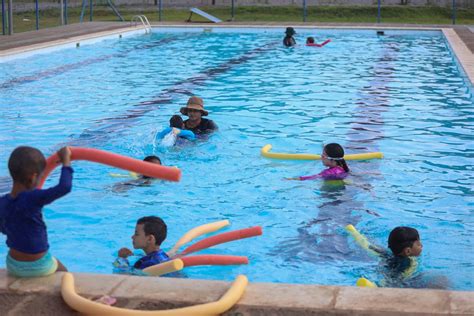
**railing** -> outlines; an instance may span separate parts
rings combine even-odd
[[[147,33],[151,33],[152,29],[151,25],[150,25],[149,21],[145,15],[136,15],[134,16],[133,16],[130,23],[132,26],[133,22],[135,22],[134,26],[136,26],[137,25],[139,20],[140,20],[145,29],[146,34]]]

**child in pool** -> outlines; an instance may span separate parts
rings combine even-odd
[[[395,228],[389,233],[388,244],[389,251],[379,246],[367,242],[367,249],[375,252],[382,259],[379,273],[384,277],[379,283],[380,286],[386,287],[409,288],[424,288],[445,289],[449,288],[449,281],[445,276],[439,275],[434,275],[426,272],[420,273],[418,269],[418,263],[416,258],[420,256],[423,248],[418,231],[414,228],[401,226]]]
[[[112,189],[113,192],[124,192],[129,190],[133,186],[147,186],[151,184],[154,178],[143,175],[137,174],[132,172],[129,174],[124,175],[118,174],[111,174],[114,176],[120,176],[131,177],[134,179],[127,181],[118,183],[113,186]],[[143,159],[144,161],[160,165],[162,165],[161,159],[159,157],[152,155],[153,156],[148,156]]]
[[[322,47],[331,41],[330,39],[327,40],[320,44],[316,43],[314,37],[308,37],[306,41],[306,46],[321,47]]]
[[[148,267],[162,263],[170,260],[169,256],[160,248],[161,245],[167,236],[167,227],[164,221],[160,217],[154,216],[148,216],[138,219],[136,226],[134,235],[131,236],[134,249],[140,249],[144,251],[146,255],[141,255],[141,258],[134,263],[132,268],[127,258],[134,255],[130,249],[126,248],[121,248],[118,253],[118,258],[113,265],[121,270],[133,273],[134,270],[142,270]]]
[[[423,248],[418,232],[416,229],[409,227],[396,227],[390,232],[388,240],[388,247],[391,251],[391,253],[380,247],[374,246],[370,247],[384,259],[385,267],[384,265],[385,282],[394,283],[398,283],[411,276],[416,271],[417,263],[414,258],[420,256]]]
[[[288,180],[312,180],[316,179],[333,180],[341,180],[345,178],[350,171],[344,159],[344,152],[343,147],[336,143],[332,143],[325,145],[323,151],[321,155],[321,160],[324,166],[329,167],[321,172],[317,174],[308,176],[303,176],[291,178],[285,178]]]
[[[36,148],[22,146],[16,148],[12,153],[9,159],[8,166],[13,182],[13,186],[10,193],[0,197],[0,231],[7,236],[6,244],[10,248],[6,261],[6,266],[8,273],[17,277],[35,277],[48,275],[58,271],[68,271],[61,262],[52,256],[49,250],[47,231],[42,212],[44,206],[69,193],[72,187],[73,170],[70,166],[71,151],[65,146],[57,152],[59,159],[63,165],[60,178],[59,184],[48,189],[36,189],[46,166],[45,156]]]
[[[196,136],[192,131],[183,129],[185,128],[183,119],[178,115],[173,115],[170,120],[170,127],[168,127],[163,130],[156,135],[156,139],[162,140],[162,143],[166,144],[170,143],[171,146],[176,143],[177,137],[184,138],[188,140],[195,140]],[[168,137],[170,139],[168,142]]]

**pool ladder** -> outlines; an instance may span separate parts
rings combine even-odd
[[[151,33],[152,29],[151,25],[150,25],[149,21],[145,15],[137,15],[133,16],[130,23],[131,25],[135,22],[134,26],[137,26],[138,21],[142,21],[141,22],[145,29],[145,33]]]

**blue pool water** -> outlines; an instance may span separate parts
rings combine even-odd
[[[188,268],[185,272],[188,277],[231,280],[238,274],[247,274],[251,281],[352,285],[361,274],[377,281],[378,260],[367,255],[345,234],[344,226],[351,223],[373,241],[385,246],[390,229],[400,225],[413,226],[419,230],[424,247],[420,266],[425,273],[449,278],[452,289],[474,290],[473,219],[473,89],[460,71],[442,33],[386,31],[386,36],[376,36],[375,31],[297,30],[297,43],[312,35],[319,42],[331,37],[332,42],[321,49],[300,45],[290,50],[281,46],[283,30],[241,30],[160,29],[151,34],[108,40],[92,45],[46,53],[0,63],[0,183],[1,193],[9,189],[7,163],[11,151],[18,145],[36,146],[48,155],[64,145],[100,148],[140,159],[153,153],[161,157],[165,164],[180,167],[184,176],[179,183],[155,182],[152,186],[117,189],[117,183],[125,180],[111,177],[109,173],[117,170],[92,163],[75,162],[74,192],[43,209],[52,251],[71,271],[111,273],[116,250],[124,246],[131,247],[131,237],[137,218],[148,215],[160,215],[168,224],[169,235],[163,246],[167,250],[188,230],[200,224],[226,219],[233,223],[227,231],[261,224],[264,236],[218,246],[202,253],[245,255],[251,260],[248,266]],[[260,156],[260,148],[270,142],[275,151],[320,153],[323,143],[340,142],[349,153],[383,151],[385,159],[348,163],[352,171],[345,186],[336,186],[318,181],[283,181],[284,177],[317,173],[324,168],[320,162],[269,161]],[[154,145],[154,134],[166,126],[171,115],[176,114],[191,94],[202,96],[211,117],[221,129],[208,140],[170,149]],[[0,266],[4,267],[7,250],[1,235]],[[57,182],[56,172],[46,185]]]

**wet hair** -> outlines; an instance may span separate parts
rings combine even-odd
[[[29,184],[30,177],[35,173],[39,175],[44,171],[46,164],[46,160],[43,154],[37,149],[32,147],[24,146],[20,146],[15,149],[11,154],[9,159],[8,164],[9,171],[13,181],[21,183],[25,185]]]
[[[143,161],[155,163],[157,163],[161,165],[162,163],[160,158],[156,156],[152,155],[150,156],[148,156],[143,159]]]
[[[167,235],[167,226],[163,220],[160,217],[154,216],[141,217],[137,222],[137,225],[143,224],[144,231],[146,236],[153,235],[155,239],[155,244],[159,246],[166,239]]]
[[[312,45],[315,41],[314,37],[308,37],[306,41],[306,43],[311,43]]]
[[[400,255],[405,248],[413,246],[414,242],[420,239],[418,231],[416,229],[409,227],[397,227],[391,231],[388,240],[388,247],[390,248],[394,255]]]
[[[324,146],[324,151],[330,160],[332,158],[337,164],[339,166],[343,168],[345,172],[349,172],[350,171],[346,162],[343,158],[344,156],[344,150],[342,146],[336,143],[331,143]]]
[[[182,129],[184,123],[182,117],[178,115],[173,115],[170,120],[170,127],[174,127],[177,128]]]

